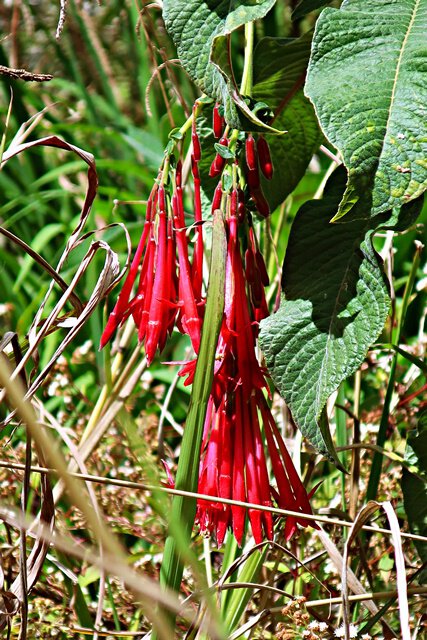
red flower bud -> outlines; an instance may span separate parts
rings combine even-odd
[[[271,180],[273,176],[273,166],[268,143],[263,136],[259,136],[257,143],[257,147],[259,162],[260,167],[262,172],[266,179]]]
[[[215,177],[219,176],[222,172],[224,168],[225,164],[225,159],[219,154],[217,154],[214,159],[211,165],[209,172],[209,177]]]
[[[269,277],[267,271],[264,259],[262,255],[259,250],[257,250],[255,256],[256,261],[261,280],[262,283],[264,287],[268,286],[270,281],[269,282]]]
[[[243,223],[245,219],[246,213],[245,199],[243,190],[240,188],[238,188],[238,218],[239,224]]]
[[[201,149],[199,137],[197,133],[194,128],[192,134],[193,156],[196,162],[200,161],[201,157]]]
[[[163,185],[160,185],[158,189],[158,203],[159,211],[162,215],[166,213],[166,211],[165,190]]]
[[[267,218],[270,214],[270,207],[261,190],[257,189],[258,190],[251,191],[251,196],[255,203],[258,212],[263,218]]]
[[[249,134],[246,139],[245,149],[246,151],[246,161],[249,171],[258,171],[258,163],[257,152],[254,138],[253,138],[252,134]]]
[[[213,111],[213,129],[215,138],[219,138],[223,135],[222,134],[224,126],[224,120],[222,116],[220,115],[219,110],[219,104],[217,103],[214,108]]]
[[[222,188],[221,181],[220,181],[217,186],[215,190],[212,202],[212,213],[216,210],[221,208],[221,202],[223,193]]]
[[[177,163],[176,169],[175,172],[175,182],[177,187],[181,187],[182,183],[182,164],[180,160]]]

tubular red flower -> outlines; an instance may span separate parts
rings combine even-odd
[[[241,396],[241,409],[243,413],[243,424],[245,425],[244,444],[246,489],[247,501],[256,504],[262,504],[258,480],[257,465],[251,421],[252,422],[248,404],[251,400],[247,396],[242,387],[235,392]],[[248,513],[252,531],[256,544],[260,543],[263,539],[262,528],[262,515],[261,511],[254,509],[249,509]]]
[[[145,338],[147,325],[151,303],[154,278],[154,268],[156,252],[156,243],[153,235],[150,239],[147,252],[144,259],[140,277],[140,282],[137,295],[130,304],[130,308],[135,322],[138,328],[138,341],[142,343]]]
[[[226,269],[226,290],[225,315],[228,329],[235,334],[236,357],[239,379],[242,384],[244,392],[249,396],[254,388],[262,388],[267,386],[257,361],[255,353],[255,336],[249,312],[246,287],[237,229],[237,219],[229,218],[229,236]]]
[[[242,502],[246,501],[245,476],[244,439],[243,410],[241,404],[241,396],[237,395],[235,399],[235,424],[233,461],[232,484],[232,494],[233,500]],[[232,529],[235,537],[238,544],[241,545],[244,532],[246,514],[246,510],[242,507],[232,505]]]
[[[203,267],[203,256],[204,252],[203,235],[203,222],[202,213],[201,190],[201,182],[197,162],[192,157],[192,169],[194,189],[194,220],[197,227],[194,250],[192,268],[192,280],[195,299],[198,305],[199,315],[203,313],[202,303]]]
[[[164,186],[159,186],[159,218],[158,239],[155,276],[154,279],[152,297],[149,312],[149,317],[146,330],[145,348],[147,361],[150,365],[152,361],[159,344],[162,331],[162,324],[166,319],[165,301],[167,300],[167,281],[169,277],[167,273],[167,218]]]
[[[179,296],[183,311],[181,318],[182,325],[185,331],[190,337],[195,352],[198,353],[200,344],[201,326],[201,321],[198,312],[191,279],[191,270],[189,262],[183,205],[183,197],[181,187],[177,187],[172,202],[172,206],[174,213],[174,221],[179,263]]]
[[[153,204],[155,205],[157,190],[157,184],[155,184],[150,194],[147,205],[146,217],[141,237],[128,274],[125,281],[114,308],[110,315],[101,337],[100,344],[101,349],[107,344],[118,327],[126,318],[128,314],[129,300],[138,272],[140,264],[146,245],[150,233]]]

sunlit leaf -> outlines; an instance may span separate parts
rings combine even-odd
[[[422,194],[427,186],[427,125],[425,107],[427,100],[426,59],[427,2],[419,0],[346,0],[339,10],[326,8],[317,21],[305,92],[314,103],[322,128],[329,139],[341,152],[349,172],[349,184],[338,212],[337,218],[351,210],[363,193],[371,192],[372,207],[365,212],[374,215],[401,206]]]

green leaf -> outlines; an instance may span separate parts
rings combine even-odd
[[[201,90],[214,99],[224,104],[226,121],[233,127],[241,128],[240,116],[234,104],[238,102],[240,109],[245,109],[244,104],[231,75],[225,77],[223,67],[228,65],[227,60],[228,56],[226,42],[220,36],[226,36],[236,29],[249,22],[262,18],[275,4],[276,0],[163,0],[163,15],[166,27],[175,43],[180,61]],[[218,37],[219,41],[216,45],[216,64],[212,63],[211,56],[215,41]],[[250,120],[252,115],[261,126],[263,124],[246,108],[245,116]],[[234,85],[234,91],[230,90]]]
[[[368,219],[364,219],[364,208],[361,200],[345,222],[331,224],[330,219],[337,210],[345,187],[346,177],[344,168],[340,166],[331,177],[326,186],[323,199],[310,201],[301,207],[292,226],[283,268],[281,305],[278,312],[261,323],[260,343],[265,355],[267,366],[279,391],[286,401],[297,425],[319,452],[327,456],[339,466],[330,434],[325,408],[327,400],[344,379],[356,371],[363,361],[369,347],[376,341],[384,326],[390,304],[387,282],[380,259],[372,246],[372,237],[375,231],[385,228],[401,228],[415,219],[422,207],[422,198],[405,206],[400,215],[387,213]]]
[[[303,18],[307,14],[328,4],[332,1],[330,0],[301,0],[294,10],[292,14],[292,20],[297,20]]]
[[[223,158],[227,160],[233,160],[235,159],[235,155],[228,147],[218,143],[214,143],[214,147],[217,153]]]
[[[371,192],[372,207],[366,207],[366,215],[375,215],[401,206],[421,195],[427,187],[427,121],[425,115],[425,106],[427,102],[427,67],[426,58],[427,2],[421,0],[344,0],[340,10],[326,8],[317,21],[306,85],[306,93],[313,102],[323,129],[328,138],[341,152],[349,172],[349,184],[335,219],[351,210],[362,195]]]
[[[254,99],[266,102],[275,113],[274,126],[287,132],[284,136],[265,136],[268,141],[274,167],[273,179],[269,181],[262,178],[262,189],[273,211],[295,188],[303,176],[312,157],[323,139],[313,107],[303,92],[306,70],[310,55],[311,33],[295,40],[279,38],[265,38],[260,41],[254,52]]]
[[[260,343],[265,355],[268,368],[278,389],[285,399],[297,425],[305,436],[309,438],[318,451],[337,462],[324,409],[328,398],[338,387],[340,383],[360,366],[370,345],[377,339],[384,325],[389,309],[388,287],[377,255],[371,243],[372,229],[364,219],[356,219],[348,223],[331,225],[330,220],[339,205],[345,185],[345,171],[337,170],[329,181],[323,199],[308,202],[300,208],[293,225],[284,264],[282,285],[283,295],[279,311],[261,323]]]
[[[413,474],[405,468],[403,468],[401,482],[404,502],[404,506],[408,519],[410,531],[415,534],[420,535],[427,536],[427,411],[423,411],[420,416],[417,430],[408,436],[405,458],[409,463],[417,467],[421,475],[417,475]],[[427,562],[427,543],[415,540],[414,542],[422,562]],[[424,569],[424,577],[427,572]]]
[[[249,587],[244,588],[237,588],[232,590],[231,595],[227,603],[227,608],[224,612],[226,627],[230,633],[236,629],[241,622],[243,616],[244,616],[247,605],[253,594],[254,589]],[[239,572],[236,581],[245,585],[258,582],[259,576],[266,558],[268,548],[266,544],[263,549],[256,550],[247,558]]]

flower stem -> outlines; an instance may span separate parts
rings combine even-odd
[[[251,97],[253,85],[253,56],[254,34],[254,22],[250,22],[245,25],[245,41],[244,64],[241,85],[241,93],[245,96]]]

